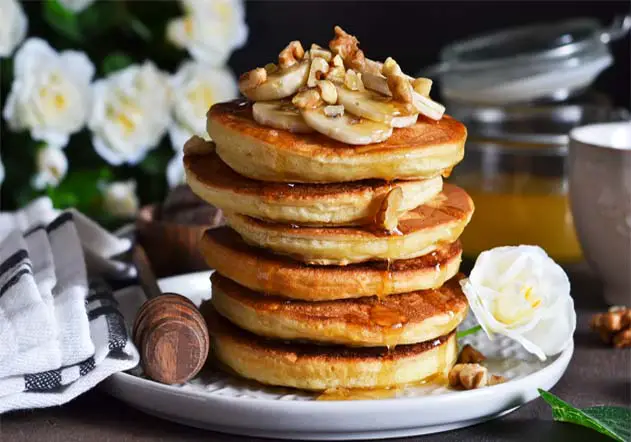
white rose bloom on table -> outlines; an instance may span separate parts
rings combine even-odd
[[[11,55],[13,51],[22,41],[26,36],[28,25],[27,17],[20,3],[16,0],[0,0],[0,58],[7,57]]]
[[[527,350],[543,360],[562,351],[571,343],[576,324],[576,315],[570,292],[570,283],[564,270],[547,255],[544,250],[536,246],[518,246],[516,247],[499,247],[480,254],[469,277],[461,281],[462,289],[468,300],[471,309],[481,326],[490,338],[495,334],[504,335],[518,342]]]
[[[166,33],[167,39],[176,46],[187,50],[194,59],[217,66],[224,65],[232,51],[244,45],[247,39],[248,29],[245,20],[245,12],[243,2],[239,0],[209,0],[205,1],[193,0],[186,0],[182,2],[185,12],[184,16],[175,19],[168,23]]]
[[[113,182],[107,185],[103,191],[103,209],[113,216],[123,218],[131,218],[135,216],[139,208],[139,202],[136,193],[136,182],[133,180]]]
[[[148,152],[157,145],[169,126],[171,120],[170,113],[171,99],[167,76],[156,68],[150,61],[140,65],[132,65],[94,83],[94,104],[88,125],[93,134],[93,144],[97,153],[110,164],[117,165],[125,163],[133,165],[142,160]]]
[[[58,0],[61,5],[68,10],[75,12],[80,12],[92,5],[96,0]]]
[[[206,136],[206,113],[212,104],[233,99],[238,96],[238,89],[237,80],[230,70],[223,68],[218,68],[192,61],[186,61],[171,79],[171,86],[174,94],[177,98],[174,102],[174,122],[169,131],[170,139],[175,150],[182,150],[184,143],[193,135]]]
[[[25,42],[16,53],[14,64],[14,79],[2,114],[12,130],[29,129],[32,138],[59,147],[64,147],[68,142],[69,136],[83,128],[90,110],[91,100],[90,84],[95,71],[94,66],[83,52],[65,51],[58,53],[43,40],[36,38],[31,38]]]
[[[37,151],[35,160],[36,164],[36,173],[32,180],[32,184],[35,189],[42,189],[48,186],[56,187],[66,175],[68,168],[68,162],[65,154],[60,148],[52,146],[45,146]]]

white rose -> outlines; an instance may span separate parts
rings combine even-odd
[[[4,181],[5,175],[5,169],[0,157],[0,185],[2,185]]]
[[[33,139],[43,141],[48,144],[63,148],[68,142],[70,135],[81,130],[85,123],[90,110],[91,96],[90,84],[95,70],[94,66],[83,52],[70,51],[57,52],[41,39],[31,37],[17,52],[15,58],[13,83],[3,111],[3,116],[13,130],[29,129]]]
[[[27,17],[20,3],[15,0],[0,0],[0,58],[7,57],[11,55],[13,51],[26,36],[28,24]]]
[[[243,2],[239,0],[188,0],[182,2],[185,10],[185,15],[168,23],[166,34],[168,40],[178,47],[186,49],[194,59],[217,66],[224,65],[232,51],[244,45],[247,39],[248,29],[245,20],[245,12]]]
[[[35,157],[37,171],[32,180],[32,184],[35,189],[42,189],[48,186],[56,187],[66,175],[68,168],[68,162],[65,154],[60,148],[52,146],[47,146],[38,150]]]
[[[174,123],[169,130],[169,134],[174,149],[181,150],[184,144],[192,135],[206,136],[206,113],[212,104],[233,99],[238,96],[238,89],[237,80],[230,70],[223,68],[217,68],[192,61],[186,61],[171,79],[171,86],[175,97],[174,104]]]
[[[94,83],[94,104],[88,125],[93,133],[93,144],[97,153],[110,164],[119,165],[123,163],[136,164],[144,158],[148,151],[157,145],[170,124],[170,94],[167,76],[156,68],[150,61],[140,65],[132,65]]]
[[[126,181],[113,182],[106,186],[103,192],[103,207],[106,212],[116,217],[127,218],[131,218],[135,216],[139,208],[139,202],[136,193],[136,183],[133,179]]]
[[[480,254],[468,279],[461,280],[462,289],[477,320],[490,338],[496,333],[506,336],[518,342],[527,350],[543,360],[562,351],[571,343],[576,324],[576,315],[570,293],[570,283],[564,270],[548,256],[542,248],[535,246],[519,246],[517,247],[499,247]]]
[[[75,12],[80,12],[92,5],[96,0],[58,0],[61,5],[68,10]]]
[[[176,187],[177,185],[185,183],[185,173],[183,163],[183,155],[184,157],[183,148],[182,150],[177,151],[169,162],[167,166],[166,173],[167,182],[170,188]]]

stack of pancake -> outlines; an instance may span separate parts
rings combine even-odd
[[[461,256],[460,235],[473,214],[473,202],[463,190],[442,180],[463,157],[466,127],[447,115],[436,121],[420,115],[414,124],[396,129],[386,141],[359,146],[346,144],[320,133],[296,133],[262,125],[254,121],[251,102],[243,100],[214,105],[208,113],[207,128],[213,143],[195,137],[186,144],[184,160],[188,184],[197,195],[224,210],[228,226],[207,231],[201,242],[202,253],[215,272],[212,277],[212,300],[201,308],[211,328],[213,354],[222,366],[241,376],[266,384],[320,391],[342,389],[383,389],[420,381],[449,370],[458,356],[455,330],[467,313],[467,301],[460,290],[458,272]],[[385,213],[396,218],[395,229],[385,230],[375,220]],[[398,198],[388,201],[394,189],[398,189]]]

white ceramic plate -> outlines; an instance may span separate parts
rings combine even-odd
[[[376,400],[336,401],[314,401],[314,395],[289,389],[271,388],[237,379],[219,372],[205,373],[187,384],[179,386],[167,386],[127,373],[116,373],[105,382],[104,388],[114,396],[149,414],[188,425],[227,433],[283,439],[321,440],[376,439],[427,434],[464,427],[503,415],[538,397],[537,388],[550,389],[563,374],[571,358],[573,345],[561,354],[542,363],[508,339],[500,338],[490,341],[481,333],[464,338],[487,356],[487,365],[492,373],[503,375],[510,380],[506,383],[471,391],[451,391],[446,388],[433,385],[410,387],[404,390],[395,398]],[[210,271],[162,279],[160,283],[161,290],[181,293],[197,303],[210,297]],[[139,288],[128,288],[116,294],[126,319],[131,322],[137,309],[144,300]]]

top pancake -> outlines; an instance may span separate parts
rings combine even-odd
[[[366,180],[354,182],[321,184],[299,183],[295,184],[268,182],[250,179],[230,169],[217,155],[213,143],[199,140],[203,145],[198,147],[198,153],[184,155],[184,165],[188,184],[197,195],[206,201],[224,210],[240,213],[260,219],[303,225],[352,225],[372,223],[384,196],[396,185],[404,191],[400,209],[401,214],[426,202],[442,190],[442,178],[438,176],[430,179],[399,181],[392,183],[381,180]]]
[[[463,158],[467,131],[463,124],[448,116],[436,121],[420,116],[416,125],[406,128],[396,128],[390,138],[384,142],[362,146],[352,146],[337,141],[318,133],[299,134],[260,125],[253,120],[250,102],[234,101],[212,105],[207,115],[207,130],[217,145],[217,152],[224,162],[241,174],[258,180],[284,182],[309,182],[318,183],[355,181],[366,179],[409,179],[434,177],[449,170]]]

